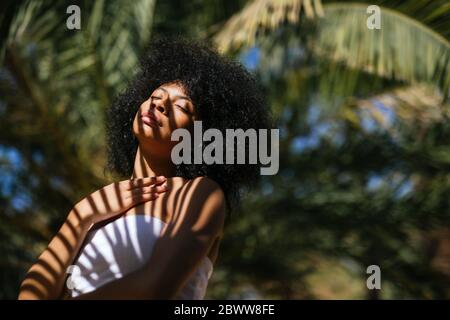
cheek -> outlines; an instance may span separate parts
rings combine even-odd
[[[175,118],[176,128],[184,128],[190,130],[188,129],[193,128],[194,122],[194,120],[192,116],[186,114],[181,111],[180,111],[175,114]]]

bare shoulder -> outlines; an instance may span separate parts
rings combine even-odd
[[[186,185],[184,186],[190,186],[187,188],[201,189],[202,191],[206,191],[209,193],[215,193],[219,194],[222,198],[224,198],[224,194],[221,187],[220,186],[217,182],[210,178],[209,177],[201,176],[187,181]]]
[[[219,184],[211,178],[202,176],[203,177],[197,177],[193,179],[188,181],[183,187],[183,192],[192,194],[192,196],[196,196],[191,200],[195,201],[199,201],[208,202],[209,205],[213,205],[222,211],[225,211],[225,196],[223,191]]]
[[[222,228],[225,217],[225,195],[220,185],[211,178],[202,176],[190,180],[186,180],[184,184],[177,190],[178,195],[175,199],[174,208],[176,213],[175,216],[184,216],[185,219],[190,220],[197,225],[198,228],[205,227],[212,228],[219,233]]]

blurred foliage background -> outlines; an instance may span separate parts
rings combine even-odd
[[[234,218],[227,231],[206,298],[361,299],[450,298],[450,112],[449,103],[450,71],[450,2],[442,0],[366,1],[286,0],[171,0],[21,1],[3,0],[0,6],[0,298],[14,299],[25,273],[56,232],[74,203],[112,180],[105,172],[104,113],[114,96],[123,89],[136,70],[136,64],[151,36],[162,34],[177,34],[204,39],[215,45],[224,53],[242,61],[257,76],[269,99],[280,128],[280,172],[274,176],[267,176],[245,202],[242,212]],[[373,263],[381,267],[382,290],[366,289],[366,268]],[[81,30],[68,30],[66,8],[74,3],[81,8]],[[366,11],[369,4],[381,7],[381,29],[370,30],[365,23],[371,14]]]

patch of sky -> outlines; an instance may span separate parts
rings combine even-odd
[[[384,118],[384,120],[387,126],[390,127],[393,125],[396,119],[396,115],[394,110],[390,107],[383,104],[381,101],[377,100],[373,100],[372,102],[375,107],[381,112]]]
[[[313,149],[319,146],[320,140],[319,136],[313,133],[307,136],[300,136],[293,139],[292,144],[291,146],[293,151],[297,152],[301,152],[309,149]]]
[[[402,198],[410,194],[413,190],[413,184],[411,180],[409,179],[405,180],[407,181],[402,182],[395,192],[395,197],[398,198]]]
[[[366,189],[372,192],[376,191],[385,186],[390,187],[394,192],[393,197],[397,199],[403,198],[413,191],[413,184],[410,178],[405,176],[404,174],[398,174],[391,172],[383,174],[375,173],[370,174],[366,185]]]
[[[0,146],[0,158],[2,158],[6,160],[10,167],[14,170],[17,170],[23,165],[20,154],[15,148]]]
[[[239,61],[247,68],[252,71],[256,70],[259,64],[260,58],[260,50],[258,47],[254,46],[244,51],[239,57]]]
[[[366,188],[370,191],[375,191],[380,188],[383,184],[384,180],[382,175],[376,174],[375,173],[370,175],[366,185]]]
[[[313,149],[319,146],[321,138],[326,136],[331,139],[332,143],[341,144],[344,142],[344,137],[341,133],[340,135],[337,126],[331,122],[321,118],[320,108],[312,104],[308,111],[307,118],[307,122],[310,128],[309,134],[301,136],[296,137],[293,139],[291,147],[294,152],[301,152],[306,150]]]
[[[396,119],[396,115],[395,111],[391,107],[384,105],[381,101],[377,100],[372,100],[371,102],[374,109],[381,114],[384,125],[388,128],[392,127],[395,123]],[[364,130],[368,133],[373,133],[384,128],[377,122],[371,112],[365,109],[360,111],[361,123]]]
[[[22,164],[22,161],[19,154],[16,149],[8,147],[0,146],[0,191],[3,196],[8,197],[12,195],[12,189],[14,184],[16,172],[18,171]]]
[[[15,196],[11,199],[11,203],[12,207],[18,211],[22,211],[27,208],[31,207],[32,203],[32,201],[30,197],[25,193],[19,193],[19,194]]]
[[[15,210],[20,211],[30,206],[32,202],[28,194],[24,191],[16,192],[17,188],[21,188],[16,183],[16,178],[17,172],[21,169],[23,165],[23,161],[19,152],[15,148],[0,146],[0,191],[2,196],[6,198],[11,198],[10,203]]]
[[[364,130],[368,133],[372,133],[376,131],[379,127],[378,125],[372,116],[368,111],[364,110],[363,109],[360,113],[361,121],[361,125]]]
[[[307,122],[309,125],[313,125],[317,123],[320,117],[320,108],[317,106],[313,104],[309,107],[307,117]]]

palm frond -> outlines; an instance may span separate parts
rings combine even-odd
[[[234,50],[244,45],[252,45],[260,32],[264,30],[273,30],[286,22],[294,24],[298,22],[302,12],[304,12],[305,16],[310,19],[323,16],[323,10],[320,0],[256,0],[251,2],[239,13],[230,18],[220,32],[214,37],[214,41],[217,45],[219,50],[223,52]]]
[[[381,29],[369,29],[366,25],[368,15],[366,14],[367,5],[363,4],[331,4],[324,6],[325,16],[318,24],[317,39],[313,39],[310,45],[312,50],[318,55],[334,61],[341,62],[352,68],[363,70],[387,78],[413,83],[425,82],[436,84],[446,96],[450,87],[450,44],[446,39],[424,25],[403,14],[387,8],[381,8]]]

